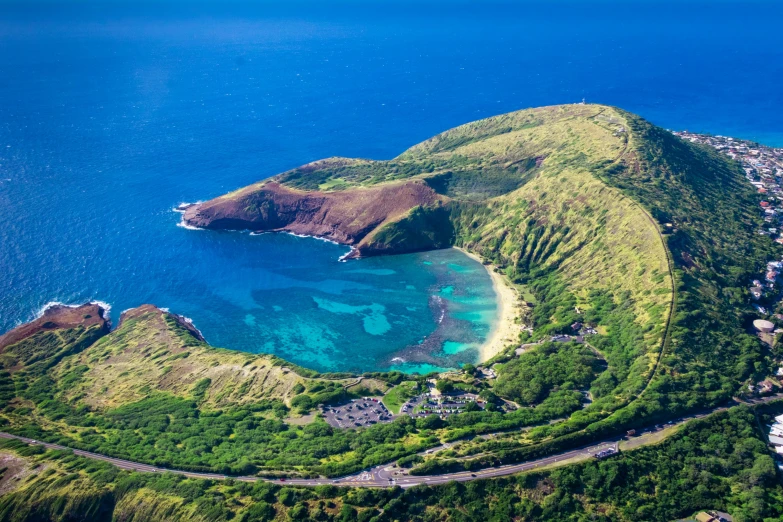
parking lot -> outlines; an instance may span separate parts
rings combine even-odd
[[[395,417],[377,397],[366,397],[361,399],[355,399],[350,402],[339,405],[323,407],[322,412],[327,423],[336,428],[356,428],[370,426],[374,424],[391,422]],[[400,415],[406,415],[412,417],[425,417],[429,415],[437,415],[443,418],[456,414],[461,413],[469,402],[475,402],[482,410],[486,406],[475,394],[465,393],[435,399],[426,393],[408,400],[401,408]]]
[[[323,410],[323,414],[327,423],[334,427],[341,428],[354,428],[370,426],[379,422],[390,422],[393,417],[391,413],[378,398],[364,398],[362,399],[355,399],[348,403],[334,406],[324,406]]]
[[[422,403],[426,402],[427,398],[425,395],[420,395],[410,399],[402,405],[400,410],[400,414],[412,416],[415,408]]]

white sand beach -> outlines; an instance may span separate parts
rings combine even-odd
[[[509,344],[518,342],[520,329],[516,320],[521,314],[520,298],[516,290],[509,284],[504,276],[494,271],[494,265],[483,265],[492,279],[494,289],[498,297],[498,318],[485,342],[480,349],[480,362],[487,361],[499,353]],[[482,262],[478,256],[463,249],[455,247],[466,255],[477,261]]]

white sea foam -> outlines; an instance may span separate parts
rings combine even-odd
[[[202,202],[200,199],[198,202],[192,203],[185,202],[181,203],[172,209],[174,212],[183,213],[191,206],[198,204],[201,204]]]
[[[395,357],[391,359],[391,362],[396,362],[405,363],[406,361],[406,360],[400,357]]]
[[[438,304],[440,309],[440,315],[437,321],[437,324],[439,324],[444,320],[446,313],[446,307],[445,307],[443,298],[439,296],[433,296],[435,300]]]
[[[195,325],[192,319],[188,317],[180,315],[177,317],[179,317],[193,328],[200,335],[202,339],[206,339],[205,338],[203,334]]]
[[[345,262],[349,259],[348,258],[356,249],[355,247],[351,246],[349,251],[343,255],[338,258],[338,262]]]
[[[304,238],[308,238],[315,239],[340,246],[344,245],[343,244],[329,238],[311,235],[302,234],[298,234],[293,232],[287,231],[280,231],[283,233],[297,237]],[[348,257],[356,250],[353,246],[349,246],[350,250],[343,255],[338,258],[338,262],[346,262]]]
[[[53,307],[58,306],[63,306],[71,308],[75,308],[80,305],[67,304],[59,301],[50,301],[43,305],[35,314],[35,319],[42,317],[47,310]]]
[[[184,228],[188,230],[206,230],[206,229],[189,225],[181,221],[176,225],[179,227]]]
[[[51,308],[57,306],[61,306],[71,308],[77,308],[86,303],[71,304],[58,301],[50,301],[43,305],[35,314],[34,319],[37,319],[43,316],[46,311]],[[102,301],[96,300],[90,300],[85,304],[96,304],[101,307],[104,311],[107,316],[112,306]]]
[[[101,307],[104,311],[104,316],[108,316],[111,309],[111,305],[105,302],[98,300],[92,300],[88,302],[91,304],[96,304]]]
[[[323,241],[337,245],[341,245],[338,242],[325,237],[316,236],[312,235],[300,234],[288,231],[282,231],[282,232],[296,237],[305,238],[310,238],[319,240]]]

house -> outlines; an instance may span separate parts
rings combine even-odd
[[[733,518],[729,514],[716,511],[707,511],[709,512],[702,511],[695,516],[694,519],[699,522],[732,522]]]
[[[772,444],[776,446],[783,446],[783,437],[773,435],[769,435],[769,440],[770,444]]]
[[[774,383],[768,379],[765,380],[759,383],[758,388],[759,393],[763,394],[767,393],[771,393],[774,389]]]
[[[773,425],[770,430],[770,435],[781,437],[783,437],[783,428],[779,425]]]

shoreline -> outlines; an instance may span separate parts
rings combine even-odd
[[[481,263],[490,276],[497,297],[498,307],[498,314],[497,319],[484,343],[480,347],[478,364],[483,363],[497,355],[509,344],[518,341],[519,329],[515,319],[520,316],[521,308],[518,295],[515,289],[511,287],[502,275],[494,271],[494,265],[485,265],[478,256],[459,247],[453,247],[477,262]]]

